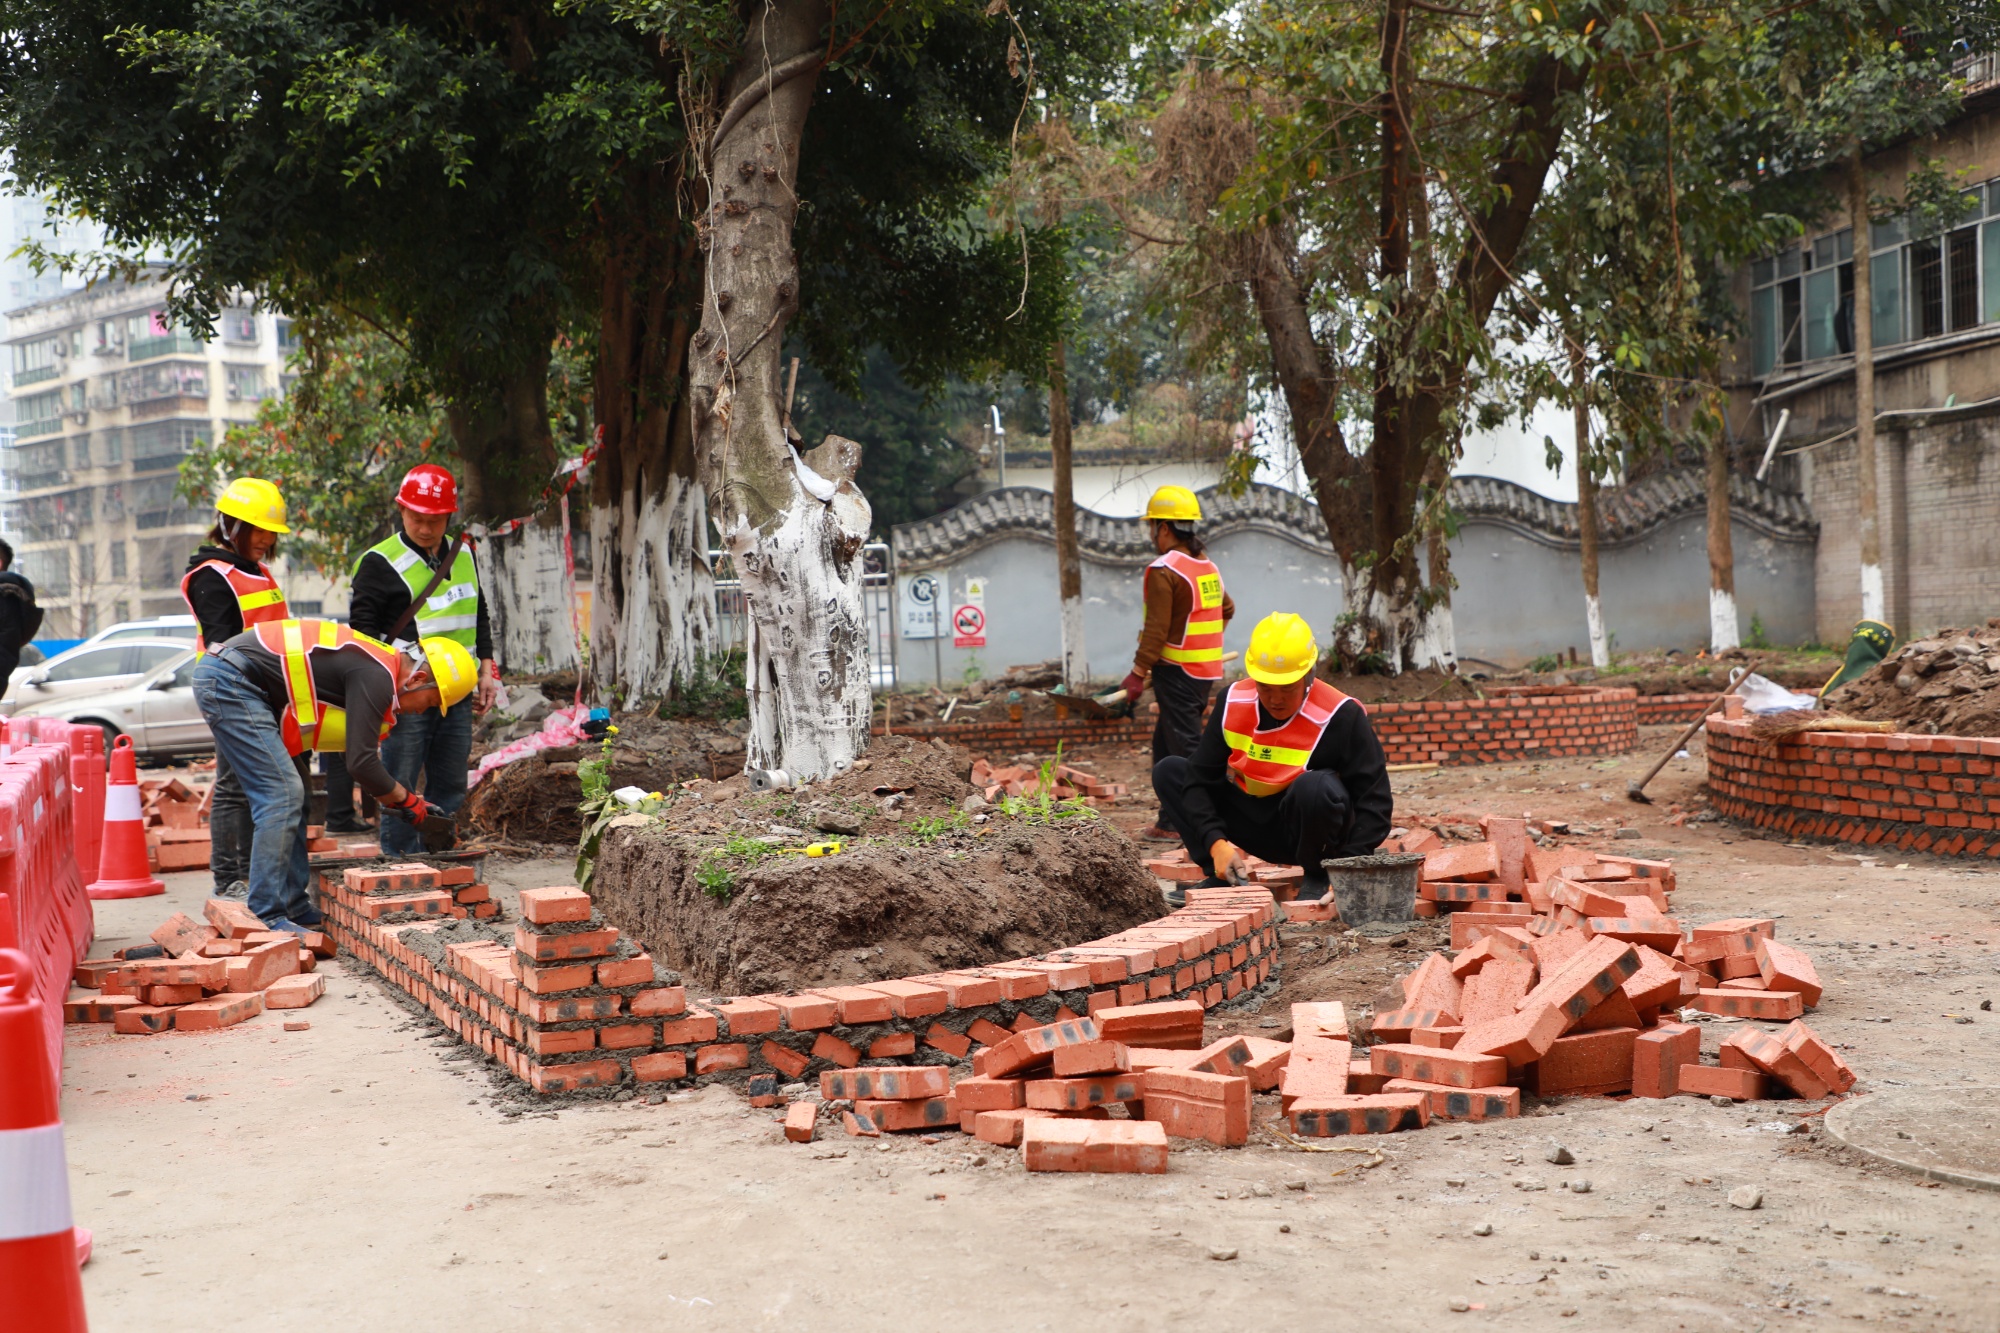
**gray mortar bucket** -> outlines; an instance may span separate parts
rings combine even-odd
[[[1402,923],[1413,919],[1423,854],[1375,854],[1326,860],[1321,863],[1329,877],[1333,896],[1342,922],[1351,928],[1377,923]]]

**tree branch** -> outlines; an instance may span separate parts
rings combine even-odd
[[[815,51],[800,54],[768,68],[761,79],[756,80],[739,92],[724,112],[710,140],[711,152],[744,117],[779,86],[801,76],[817,72],[825,64],[825,56]]]

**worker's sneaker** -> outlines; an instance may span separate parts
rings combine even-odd
[[[305,911],[297,914],[291,919],[298,925],[308,930],[319,930],[324,924],[324,915],[315,908],[309,908]]]
[[[1295,900],[1300,902],[1317,901],[1324,899],[1330,890],[1330,881],[1323,873],[1316,875],[1308,869],[1304,875],[1300,888]]]
[[[265,923],[265,928],[270,931],[284,931],[301,937],[309,932],[309,927],[297,923],[289,919],[280,917],[271,920]]]
[[[1177,832],[1164,828],[1156,823],[1148,827],[1139,834],[1140,839],[1144,841],[1161,842],[1178,842],[1183,841]]]
[[[326,834],[353,835],[374,832],[376,826],[355,818],[347,818],[337,822],[329,821],[323,826]]]
[[[239,879],[216,889],[215,896],[221,899],[237,901],[247,900],[248,890],[247,880]]]

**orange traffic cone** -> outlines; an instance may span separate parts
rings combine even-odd
[[[165,884],[151,873],[147,858],[143,816],[136,774],[136,760],[130,736],[120,735],[111,751],[105,801],[99,879],[85,888],[90,899],[124,899],[165,894]]]
[[[44,1333],[86,1333],[87,1327],[79,1270],[79,1248],[72,1221],[55,1073],[50,1066],[39,1000],[31,992],[33,969],[26,955],[16,950],[0,949],[0,1294],[0,1327]]]

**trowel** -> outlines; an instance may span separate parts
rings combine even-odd
[[[456,846],[456,830],[454,817],[434,810],[422,820],[413,820],[405,813],[399,810],[390,811],[396,816],[414,824],[422,838],[426,851],[439,852],[451,850]]]

